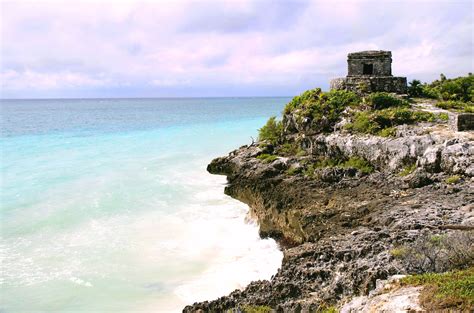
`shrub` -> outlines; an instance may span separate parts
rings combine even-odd
[[[416,163],[414,163],[406,167],[401,171],[399,175],[402,176],[402,177],[407,176],[415,171],[416,167]]]
[[[334,306],[327,306],[323,305],[315,312],[318,313],[337,313],[339,312],[337,308]]]
[[[440,75],[440,79],[434,81],[430,84],[423,85],[423,96],[431,98],[436,98],[442,100],[452,100],[466,102],[474,102],[474,77],[470,72],[468,75],[451,79],[447,79],[443,74]]]
[[[344,168],[355,168],[361,172],[366,174],[371,173],[374,171],[374,167],[366,160],[362,158],[358,157],[355,156],[350,158],[342,164],[343,169]]]
[[[300,172],[301,169],[298,167],[291,167],[286,170],[286,174],[291,176],[295,175]]]
[[[449,119],[449,115],[446,113],[439,113],[438,116],[439,119],[443,121],[448,121]]]
[[[356,112],[352,118],[352,122],[345,125],[346,129],[352,132],[373,134],[385,136],[394,135],[395,131],[392,127],[405,124],[411,124],[424,121],[436,121],[436,115],[430,112],[416,111],[403,107],[397,107],[381,110]],[[383,131],[383,129],[392,128],[391,130]]]
[[[408,252],[408,250],[404,247],[397,247],[399,248],[395,248],[391,250],[390,249],[390,253],[394,258],[398,258],[399,259],[405,257]]]
[[[272,116],[263,127],[259,129],[259,139],[260,141],[267,140],[272,144],[276,144],[280,138],[283,130],[282,122],[276,120],[276,117]]]
[[[278,154],[283,155],[295,155],[297,152],[299,147],[296,143],[292,143],[286,142],[278,147]]]
[[[353,119],[352,123],[349,123],[344,126],[347,130],[359,133],[365,133],[374,134],[378,132],[380,128],[380,127],[377,123],[372,120],[372,115],[370,112],[364,111],[362,112],[356,112],[353,118]]]
[[[451,100],[447,101],[441,101],[435,104],[438,107],[443,109],[455,111],[459,112],[474,113],[474,105],[473,103],[469,103],[458,101]]]
[[[377,93],[373,93],[368,96],[368,103],[370,104],[373,109],[377,110],[389,108],[391,107],[408,106],[408,102],[399,98],[396,97],[389,93],[383,92],[375,92]]]
[[[447,311],[472,312],[474,309],[474,268],[471,267],[465,270],[457,270],[440,274],[427,273],[423,274],[410,276],[402,278],[400,282],[402,286],[410,285],[419,286],[423,286],[419,299],[424,308],[432,312]]]
[[[314,89],[308,90],[304,92],[300,95],[295,97],[285,106],[284,113],[288,114],[295,110],[295,109],[300,108],[306,104],[307,103],[315,102],[318,101],[319,97],[320,96],[322,92],[320,88],[316,88]]]
[[[456,184],[460,181],[461,177],[458,175],[455,175],[451,176],[447,178],[446,178],[445,182],[448,184]]]
[[[314,164],[315,168],[316,168],[337,167],[342,165],[343,161],[339,159],[333,158],[319,158]]]
[[[473,97],[474,95],[474,76],[470,75],[466,77],[460,77],[453,79],[447,79],[442,82],[438,87],[439,92],[443,100],[457,100],[465,102],[474,101]]]
[[[422,85],[420,80],[413,79],[409,84],[407,92],[410,97],[419,97],[423,95],[423,90]]]
[[[319,132],[327,132],[332,131],[335,124],[339,121],[344,110],[349,106],[354,106],[360,104],[361,98],[351,91],[339,90],[333,90],[329,92],[323,92],[318,87],[317,89],[309,90],[294,98],[286,106],[284,112],[286,114],[293,113],[298,120],[308,119],[312,124],[313,130]]]
[[[427,84],[424,84],[422,87],[422,97],[434,99],[436,99],[440,98],[439,92],[435,89],[431,87]]]
[[[383,129],[378,132],[378,135],[382,137],[395,137],[396,135],[396,127],[391,127]]]
[[[335,158],[321,158],[312,163],[306,167],[303,173],[308,176],[312,176],[316,169],[327,168],[354,168],[365,174],[371,173],[374,171],[374,167],[370,163],[364,159],[356,156],[353,156],[346,160]]]
[[[274,155],[264,153],[257,156],[257,159],[261,160],[265,163],[270,163],[277,159],[278,157]]]
[[[441,272],[456,269],[461,269],[474,265],[474,247],[472,243],[474,239],[474,231],[457,231],[446,235],[429,236],[427,235],[420,237],[409,245],[402,247],[407,250],[405,255],[401,256],[401,261],[405,268],[410,273]]]

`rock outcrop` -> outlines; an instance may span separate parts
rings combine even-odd
[[[225,193],[249,205],[252,215],[259,221],[261,237],[269,236],[278,240],[284,252],[282,266],[270,281],[258,281],[217,300],[194,304],[185,308],[184,312],[220,312],[245,305],[267,305],[281,312],[313,312],[329,304],[342,303],[356,296],[364,296],[376,287],[376,281],[405,272],[404,265],[390,253],[394,247],[411,243],[421,236],[449,232],[449,225],[474,225],[474,134],[468,132],[461,134],[450,131],[446,125],[422,125],[398,128],[396,138],[386,138],[369,135],[353,135],[342,132],[334,132],[328,135],[307,133],[301,123],[294,124],[286,118],[287,128],[302,128],[289,135],[287,139],[296,142],[305,153],[298,156],[286,156],[267,161],[256,158],[272,149],[271,144],[261,147],[256,145],[244,146],[223,157],[213,160],[208,167],[209,173],[227,175],[228,181]],[[376,171],[368,174],[352,167],[332,167],[318,168],[312,176],[303,175],[299,170],[315,158],[330,158],[347,159],[355,156],[367,160]],[[447,177],[457,176],[456,183],[447,183]],[[412,166],[412,170],[400,175],[407,166]]]

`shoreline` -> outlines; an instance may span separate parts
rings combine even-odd
[[[405,127],[396,138],[386,138],[369,135],[349,135],[337,131],[329,135],[307,135],[302,146],[305,156],[279,156],[267,160],[258,157],[268,152],[266,146],[258,145],[243,146],[224,157],[214,159],[208,166],[209,173],[227,176],[226,194],[248,205],[258,220],[261,237],[271,237],[278,241],[284,255],[282,266],[271,280],[251,282],[244,290],[237,290],[224,297],[187,306],[183,312],[218,312],[251,306],[272,308],[279,312],[311,312],[323,309],[329,305],[342,305],[358,295],[365,295],[375,288],[377,283],[394,275],[407,273],[406,265],[393,252],[399,247],[416,243],[421,238],[432,236],[449,236],[463,231],[449,228],[469,229],[474,223],[473,155],[470,151],[474,151],[474,136],[473,132],[454,133],[445,124],[437,122]],[[374,166],[374,172],[364,173],[355,168],[318,168],[313,177],[293,173],[293,169],[300,168],[312,155],[321,153],[329,158],[337,154],[346,158],[362,156]],[[408,159],[417,164],[416,168],[403,176]],[[461,179],[454,184],[447,181],[457,174]]]

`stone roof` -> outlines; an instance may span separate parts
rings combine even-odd
[[[349,53],[348,56],[349,59],[354,58],[364,58],[369,57],[367,58],[387,57],[391,57],[391,51],[375,50],[367,50],[369,51],[364,51]]]

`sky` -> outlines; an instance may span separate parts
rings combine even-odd
[[[242,96],[292,96],[314,87],[327,89],[330,78],[345,76],[347,72],[347,53],[364,50],[392,50],[392,71],[394,75],[431,81],[439,77],[440,73],[453,77],[473,72],[473,0],[435,0],[363,1],[353,0],[297,1],[259,0],[207,1],[130,1],[110,0],[16,1],[1,0],[0,98],[173,97]]]

